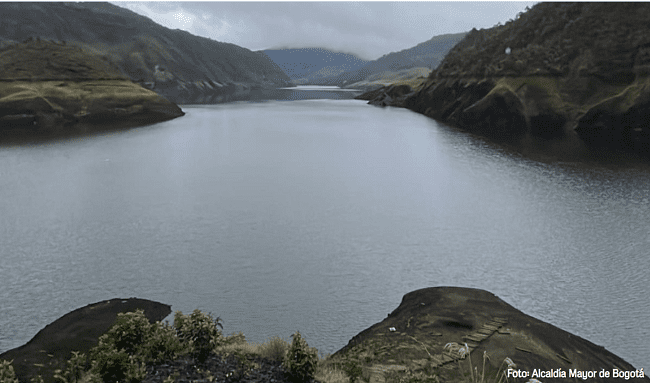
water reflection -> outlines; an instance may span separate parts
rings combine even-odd
[[[190,312],[197,307],[223,317],[225,332],[242,331],[255,343],[276,335],[287,337],[298,329],[322,352],[333,352],[362,330],[384,319],[406,292],[428,286],[453,285],[488,289],[519,309],[600,344],[641,368],[650,353],[650,317],[640,308],[647,307],[650,236],[650,170],[640,166],[537,162],[404,109],[368,107],[363,101],[329,99],[316,101],[241,103],[184,107],[187,116],[160,124],[84,140],[71,140],[45,146],[0,148],[0,232],[2,239],[0,277],[0,350],[21,345],[44,326],[74,308],[105,299],[136,296],[172,304],[172,309]]]

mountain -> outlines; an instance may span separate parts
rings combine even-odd
[[[562,156],[578,151],[609,156],[613,153],[633,153],[650,157],[650,67],[650,3],[537,3],[533,8],[502,25],[487,29],[473,30],[452,49],[418,92],[390,96],[390,89],[374,94],[376,103],[390,97],[389,105],[403,106],[450,124],[520,146],[537,138],[554,141]]]
[[[369,61],[361,59],[354,55],[340,52],[336,52],[321,48],[301,48],[299,49],[288,49],[266,50],[259,52],[266,55],[275,63],[297,84],[316,84],[322,81],[322,79],[336,76],[344,72],[359,69]]]
[[[285,86],[291,81],[282,70],[267,57],[238,46],[192,35],[188,32],[166,28],[145,17],[123,8],[107,3],[34,3],[30,2],[12,3],[0,2],[0,11],[3,21],[0,25],[0,40],[4,40],[3,45],[35,37],[76,45],[113,63],[132,80],[144,85],[165,96],[171,101],[181,103],[214,101],[236,91],[242,91],[258,86]]]
[[[361,68],[354,71],[349,71],[329,80],[330,82],[341,86],[354,87],[355,83],[362,82],[372,76],[385,78],[389,81],[396,76],[399,77],[396,73],[403,70],[417,68],[423,68],[431,70],[436,68],[448,52],[460,41],[464,38],[467,33],[458,33],[435,36],[431,39],[419,44],[414,47],[387,54],[376,60],[370,62]]]

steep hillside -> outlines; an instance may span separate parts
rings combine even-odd
[[[113,65],[101,57],[93,55],[78,47],[39,39],[30,39],[24,42],[0,48],[0,141],[18,138],[41,136],[57,136],[83,133],[91,131],[143,125],[172,119],[184,115],[181,109],[158,94],[132,82]]]
[[[419,91],[392,99],[389,104],[407,107],[448,123],[503,140],[523,142],[532,137],[576,142],[610,150],[650,155],[650,77],[650,25],[646,22],[650,17],[650,3],[541,3],[505,24],[482,30],[473,30],[453,48]]]
[[[275,63],[280,66],[289,77],[297,84],[318,84],[325,78],[336,76],[344,72],[358,69],[369,62],[359,58],[351,54],[336,52],[321,48],[302,48],[300,49],[290,49],[268,50],[260,51],[266,55]]]
[[[238,46],[192,35],[184,31],[165,28],[147,18],[130,11],[108,3],[0,3],[0,12],[4,20],[0,27],[0,40],[22,41],[30,37],[56,40],[78,45],[109,60],[130,78],[158,92],[174,102],[208,102],[232,92],[256,86],[288,85],[289,79],[285,73],[267,57]]]
[[[349,71],[340,75],[335,78],[327,79],[332,84],[349,87],[364,86],[358,82],[363,82],[371,77],[376,77],[373,81],[377,81],[377,75],[381,75],[385,80],[384,82],[390,82],[393,77],[401,77],[396,73],[406,69],[420,68],[432,70],[436,68],[445,56],[457,43],[462,40],[466,33],[459,33],[457,34],[448,34],[436,36],[425,42],[421,43],[414,47],[397,52],[390,53],[379,58],[354,71]]]

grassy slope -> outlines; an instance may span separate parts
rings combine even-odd
[[[120,121],[120,123],[141,125],[177,117],[183,114],[179,108],[159,95],[132,82],[109,62],[100,56],[92,54],[78,47],[38,39],[19,44],[10,45],[0,49],[0,124],[4,136],[37,132],[62,133],[72,130],[64,127],[80,122],[97,123]]]
[[[44,39],[65,40],[70,45],[74,42],[107,58],[133,81],[156,82],[156,66],[162,67],[176,80],[186,82],[200,81],[258,83],[279,83],[290,79],[270,59],[242,47],[192,35],[184,31],[165,28],[147,18],[113,4],[99,3],[0,3],[0,12],[3,16],[3,25],[0,29],[0,39],[22,41],[31,36],[39,36]]]

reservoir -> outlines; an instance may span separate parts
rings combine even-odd
[[[650,166],[634,162],[547,162],[531,160],[490,142],[405,109],[372,107],[352,98],[355,92],[290,88],[270,101],[259,95],[246,102],[181,106],[187,115],[171,121],[129,130],[35,145],[0,145],[0,353],[28,342],[41,328],[72,310],[104,299],[136,297],[163,302],[187,314],[196,308],[222,318],[225,334],[242,331],[249,341],[261,342],[275,335],[288,339],[297,330],[323,354],[339,350],[357,333],[384,319],[399,304],[404,293],[431,286],[460,286],[489,290],[519,310],[601,345],[641,369],[650,358],[650,286]]]

